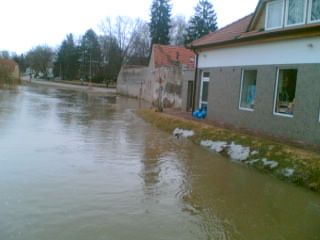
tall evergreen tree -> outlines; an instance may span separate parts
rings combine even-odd
[[[58,51],[55,63],[54,64],[54,70],[55,76],[59,76],[63,79],[70,80],[74,80],[78,78],[79,76],[79,61],[80,53],[79,49],[76,45],[72,34],[68,34],[66,38],[62,43]]]
[[[99,71],[101,70],[100,67],[102,58],[101,49],[98,37],[95,32],[91,29],[89,29],[82,38],[81,42],[82,58],[82,74],[86,79],[90,79],[90,78],[94,81],[101,81],[101,79],[97,80],[94,78],[98,77]]]
[[[153,0],[151,10],[151,21],[149,25],[150,29],[150,33],[151,41],[152,44],[169,44],[170,39],[169,34],[170,27],[171,23],[171,9],[170,0]]]
[[[211,32],[213,32],[217,30],[217,18],[212,4],[207,0],[200,0],[195,9],[195,13],[193,17],[191,17],[188,23],[188,25],[186,37],[186,44],[187,44],[206,35]]]

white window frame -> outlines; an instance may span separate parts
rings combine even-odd
[[[285,12],[286,0],[275,0],[268,2],[266,8],[265,25],[265,30],[271,30],[276,29],[283,28],[284,22],[284,16]],[[272,2],[276,2],[277,1],[281,1],[282,3],[282,11],[281,22],[280,26],[268,28],[268,19],[269,11],[269,7]]]
[[[319,20],[315,20],[313,21],[311,20],[312,6],[312,0],[309,0],[308,6],[309,4],[308,8],[308,12],[307,16],[308,14],[308,18],[307,22],[310,23],[319,23],[320,22],[320,18]]]
[[[290,27],[295,26],[302,25],[306,23],[307,15],[308,6],[307,6],[308,4],[308,0],[304,0],[304,8],[305,6],[303,20],[301,23],[292,24],[288,24],[289,7],[289,0],[286,0],[285,3],[285,27]],[[311,11],[310,13],[311,16]],[[309,5],[311,5],[310,3]],[[311,8],[309,9],[311,10]]]
[[[277,103],[278,95],[278,88],[279,80],[280,70],[284,70],[287,68],[278,68],[277,71],[276,81],[274,97],[274,102],[273,115],[278,116],[290,118],[293,118],[294,116],[294,114],[290,115],[292,114],[288,114],[280,113],[276,112]]]
[[[255,69],[242,69],[241,78],[240,92],[239,105],[239,110],[247,111],[252,112],[256,111],[255,110],[254,108],[246,108],[241,106],[242,99],[243,83],[244,77],[244,73],[245,71],[249,71],[251,70],[258,71]]]
[[[210,72],[208,71],[203,71],[201,74],[201,83],[200,92],[199,107],[200,109],[202,106],[202,104],[206,104],[208,107],[208,100],[207,102],[203,101],[202,102],[203,92],[203,84],[204,82],[208,82],[208,86],[210,83]],[[205,72],[206,73],[209,73],[209,77],[204,77]],[[209,88],[208,90],[208,97],[209,95]]]

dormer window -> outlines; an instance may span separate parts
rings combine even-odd
[[[287,0],[286,14],[285,25],[287,26],[291,26],[295,25],[304,24],[306,19],[306,10],[307,0]]]
[[[272,0],[267,3],[266,7],[265,30],[279,29],[278,28],[294,26],[309,23],[315,23],[320,22],[320,0]]]
[[[283,22],[284,4],[284,0],[273,0],[275,1],[268,2],[267,6],[266,17],[266,29],[268,30],[273,29],[280,28],[283,26]]]
[[[311,0],[309,7],[310,6],[309,14],[310,12],[309,17],[309,22],[313,23],[316,22],[320,22],[320,0]]]

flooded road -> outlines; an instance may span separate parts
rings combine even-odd
[[[116,98],[45,87],[23,87],[16,91],[0,91],[0,240],[148,240],[181,239],[185,240],[238,239],[245,240],[320,239],[320,195],[308,191],[283,182],[209,152],[185,140],[178,140],[146,123],[133,113],[138,106],[138,101],[122,98]]]

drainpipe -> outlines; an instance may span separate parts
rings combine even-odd
[[[197,51],[191,46],[191,48],[196,55],[195,62],[195,68],[194,83],[193,94],[192,99],[193,97],[192,102],[192,114],[195,111],[196,107],[195,103],[196,103],[197,84],[198,70],[198,65],[199,55]]]

